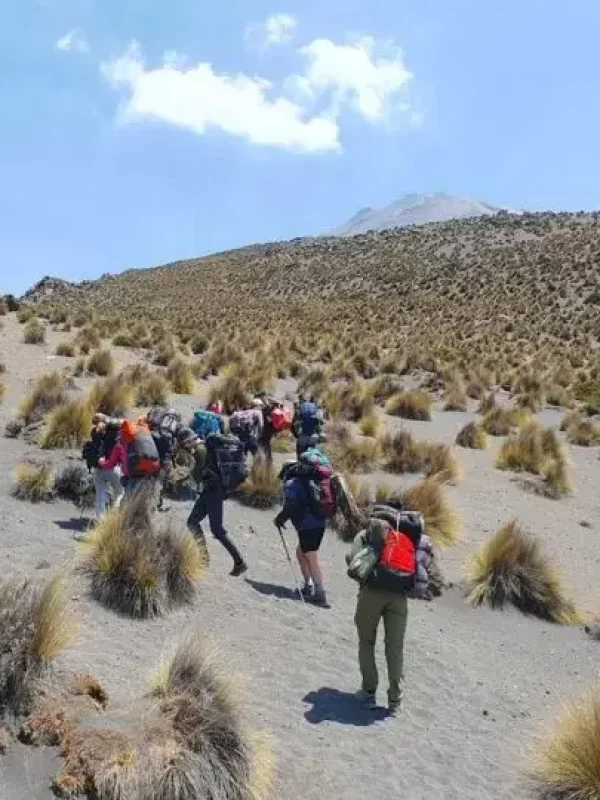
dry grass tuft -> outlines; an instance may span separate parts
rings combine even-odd
[[[362,435],[368,437],[377,437],[382,427],[382,419],[380,415],[375,412],[371,412],[359,420],[358,426]]]
[[[237,499],[246,505],[257,508],[271,508],[280,502],[282,491],[281,482],[278,477],[278,470],[265,459],[259,456],[253,460],[247,480],[239,488],[236,494]]]
[[[456,454],[451,446],[443,444],[428,444],[427,451],[425,469],[425,475],[428,477],[435,477],[440,483],[457,484],[462,480],[462,468]]]
[[[365,473],[372,472],[376,467],[381,455],[380,442],[376,439],[354,436],[347,439],[329,440],[324,448],[337,470],[350,473]]]
[[[244,377],[238,371],[237,366],[230,364],[216,383],[212,385],[209,394],[209,402],[214,402],[221,401],[224,409],[226,413],[231,413],[246,406],[249,399],[249,388]]]
[[[485,431],[492,436],[507,436],[513,429],[525,424],[529,421],[530,417],[529,413],[524,409],[511,409],[496,406],[492,410],[485,414],[482,425]]]
[[[474,422],[470,422],[458,433],[456,440],[456,444],[464,448],[484,450],[488,445],[486,433],[482,426]]]
[[[195,387],[195,378],[191,367],[188,362],[181,358],[177,358],[171,362],[166,371],[166,377],[172,388],[176,394],[187,395],[193,394]]]
[[[56,356],[72,358],[75,357],[75,347],[73,343],[67,342],[60,342],[57,346],[55,352]]]
[[[548,491],[551,496],[557,498],[567,495],[572,491],[570,482],[568,458],[554,430],[549,428],[544,428],[532,420],[519,433],[508,438],[503,444],[498,454],[496,465],[498,469],[529,473],[543,476],[547,484]]]
[[[600,444],[600,426],[592,420],[586,418],[579,412],[571,412],[565,416],[561,424],[561,430],[566,431],[568,441],[573,444],[580,446],[589,447]]]
[[[0,717],[24,715],[29,712],[38,679],[42,677],[45,668],[70,642],[74,632],[72,618],[65,601],[63,583],[56,577],[42,589],[35,588],[28,582],[0,582]]]
[[[6,385],[4,381],[0,380],[0,403],[3,402],[6,392]]]
[[[408,419],[429,421],[431,418],[432,397],[426,392],[418,390],[412,391],[401,392],[390,397],[385,406],[386,413]]]
[[[596,800],[600,795],[600,688],[595,686],[576,702],[565,706],[554,731],[548,739],[539,744],[534,761],[532,772],[536,797],[540,800]]]
[[[384,467],[386,471],[396,474],[400,474],[409,472],[414,473],[422,471],[425,466],[426,453],[422,443],[416,441],[408,431],[402,430],[393,435],[387,434],[381,439],[381,445],[384,458]]]
[[[130,382],[125,375],[118,375],[96,383],[90,391],[86,399],[87,405],[95,411],[115,417],[124,416],[132,406],[134,390]]]
[[[408,508],[421,512],[425,520],[426,532],[437,545],[449,545],[458,540],[460,525],[458,517],[443,489],[439,481],[433,477],[428,477],[420,481],[403,493],[402,499]]]
[[[509,603],[521,611],[555,623],[571,624],[578,621],[578,616],[572,603],[565,597],[560,580],[553,566],[541,551],[538,541],[523,532],[515,520],[504,525],[469,561],[467,568],[467,590],[470,601],[475,605],[488,604],[493,608],[502,608]]]
[[[32,318],[27,324],[23,333],[23,340],[25,344],[34,344],[36,345],[45,343],[45,328],[41,322],[36,318]]]
[[[19,417],[26,426],[38,422],[49,412],[64,401],[66,397],[66,384],[64,376],[58,372],[54,372],[43,375],[37,379],[31,390],[22,401],[19,408]]]
[[[444,401],[444,411],[466,412],[468,408],[468,399],[467,394],[462,384],[453,384],[450,387]]]
[[[174,606],[192,602],[196,582],[203,573],[205,565],[203,553],[190,533],[175,527],[172,521],[160,527],[151,513],[151,491],[140,491],[118,509],[113,509],[101,519],[83,546],[85,555],[81,566],[90,581],[92,595],[105,606],[133,617],[144,618],[162,615]]]
[[[168,404],[169,385],[164,377],[156,372],[143,377],[137,384],[134,384],[135,398],[136,405],[141,406],[163,406]]]
[[[70,401],[59,406],[52,412],[41,434],[39,444],[42,449],[76,448],[81,447],[88,437],[92,422],[93,412],[92,406],[84,400]]]
[[[52,471],[50,466],[46,464],[39,466],[34,466],[27,464],[22,464],[17,467],[15,474],[15,484],[12,493],[14,497],[34,503],[43,502],[49,502],[53,499],[52,488]]]
[[[90,357],[87,364],[87,371],[101,377],[106,377],[112,374],[114,370],[114,360],[112,354],[109,350],[96,350]]]

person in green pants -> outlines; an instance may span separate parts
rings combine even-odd
[[[408,606],[406,594],[373,588],[366,584],[359,589],[355,618],[359,642],[359,664],[362,677],[362,688],[358,695],[366,708],[374,709],[378,706],[376,696],[379,682],[379,678],[375,657],[375,648],[379,624],[383,620],[385,639],[385,651],[389,684],[388,693],[388,712],[392,717],[398,714],[402,707],[404,677],[403,668],[404,639],[407,625]],[[347,557],[348,564],[356,553],[368,545],[380,552],[388,527],[384,521],[371,519],[366,530],[358,534]]]

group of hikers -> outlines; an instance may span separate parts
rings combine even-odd
[[[283,507],[274,520],[289,558],[283,532],[290,521],[298,534],[296,556],[304,584],[298,588],[302,601],[323,608],[330,608],[318,556],[327,523],[339,513],[355,519],[359,514],[342,477],[337,474],[321,446],[325,441],[323,412],[315,398],[300,396],[293,412],[264,392],[257,395],[229,416],[227,425],[222,406],[218,401],[196,411],[187,426],[175,409],[156,407],[135,422],[96,414],[90,438],[82,452],[92,476],[96,495],[96,518],[101,518],[111,502],[114,507],[146,485],[157,495],[157,507],[162,510],[166,484],[179,457],[184,454],[189,464],[189,475],[196,490],[195,502],[187,521],[188,528],[209,558],[203,523],[207,517],[211,533],[234,560],[230,575],[236,577],[248,571],[246,562],[224,525],[224,503],[248,478],[247,455],[272,462],[272,439],[280,432],[291,431],[296,440],[296,459],[285,460],[278,474],[283,486]],[[402,702],[403,652],[408,596],[429,597],[428,571],[432,556],[431,540],[425,535],[422,516],[404,508],[400,502],[372,507],[347,557],[348,575],[360,584],[355,620],[359,641],[359,663],[362,676],[360,699],[367,708],[376,708],[378,677],[374,653],[379,622],[383,619],[389,684],[388,712],[396,716]]]

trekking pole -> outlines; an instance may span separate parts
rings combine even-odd
[[[279,533],[286,556],[290,569],[291,574],[297,590],[303,604],[306,605],[306,602],[301,590],[299,582],[293,564],[287,543],[284,536],[282,529],[278,526],[276,526]]]

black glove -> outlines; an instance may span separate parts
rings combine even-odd
[[[280,530],[285,530],[285,524],[286,520],[281,518],[281,515],[279,515],[275,518],[274,522],[275,526]]]

